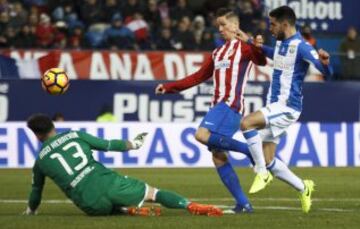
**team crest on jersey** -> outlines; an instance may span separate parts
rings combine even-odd
[[[294,45],[290,45],[289,48],[289,52],[290,54],[294,54],[296,51],[296,46]]]

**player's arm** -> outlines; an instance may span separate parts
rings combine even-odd
[[[263,66],[267,64],[266,58],[262,50],[254,45],[255,44],[249,43],[244,45],[245,47],[242,51],[246,53],[248,53],[249,58],[254,64]]]
[[[32,187],[29,197],[28,202],[28,206],[24,214],[28,215],[32,215],[36,214],[36,211],[41,202],[43,188],[45,183],[45,176],[42,172],[38,166],[37,162],[35,162],[35,164],[33,168]]]
[[[325,51],[321,49],[320,49],[318,53],[312,46],[306,43],[302,43],[299,47],[299,51],[302,58],[306,61],[313,64],[325,77],[325,78],[330,79],[333,74],[333,70],[331,65],[330,64],[330,55]]]
[[[104,151],[119,151],[121,152],[129,150],[136,149],[140,148],[143,144],[147,133],[142,133],[137,135],[134,139],[129,141],[127,140],[118,140],[120,139],[107,140],[100,138],[94,136],[84,132],[78,131],[77,133],[82,140],[86,142],[90,145],[92,149]]]
[[[205,60],[205,61],[201,68],[196,72],[180,80],[163,84],[159,84],[156,89],[155,92],[156,94],[173,93],[174,93],[185,90],[189,88],[197,85],[207,80],[212,77],[214,68],[214,63],[211,56]]]
[[[239,29],[238,30],[236,34],[236,38],[252,46],[252,49],[255,49],[255,53],[259,53],[259,50],[257,49],[261,49],[262,53],[260,54],[264,54],[267,57],[271,59],[273,59],[274,55],[274,48],[264,45],[264,40],[262,36],[260,35],[255,36],[255,39],[253,39],[243,31]]]
[[[274,57],[274,48],[271,47],[263,44],[262,43],[261,48],[266,57],[270,58],[271,59],[275,58]]]

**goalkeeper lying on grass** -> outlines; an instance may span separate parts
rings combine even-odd
[[[27,122],[28,127],[33,131],[36,136],[43,144],[33,167],[33,178],[32,187],[27,208],[25,214],[30,215],[35,214],[40,204],[42,192],[46,176],[50,177],[74,204],[88,215],[107,215],[121,213],[126,213],[132,215],[160,215],[160,208],[147,208],[141,207],[144,202],[153,202],[158,203],[168,208],[181,209],[187,209],[190,213],[198,215],[218,216],[222,215],[222,210],[214,206],[195,203],[191,202],[187,199],[173,192],[152,187],[142,181],[118,174],[111,170],[106,168],[100,163],[94,160],[92,154],[92,150],[110,151],[125,151],[139,148],[143,145],[146,133],[139,134],[133,141],[113,140],[106,140],[95,137],[84,132],[77,131],[73,131],[57,134],[52,121],[48,116],[41,114],[37,114],[30,117]]]

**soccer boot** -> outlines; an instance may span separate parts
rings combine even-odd
[[[126,211],[128,215],[135,216],[160,216],[161,214],[161,208],[152,206],[153,207],[132,207],[126,208]]]
[[[212,205],[208,205],[200,204],[192,202],[187,207],[188,210],[191,214],[196,215],[216,216],[222,216],[223,214],[222,210],[219,208]]]
[[[315,185],[313,181],[311,180],[304,180],[303,182],[305,187],[304,192],[303,192],[299,194],[299,198],[301,202],[302,209],[304,213],[308,213],[310,211],[312,203],[311,197],[313,190],[314,192],[314,187]]]
[[[226,214],[249,214],[254,212],[252,205],[249,203],[245,205],[244,206],[239,204],[238,204],[232,209],[224,210],[223,213]]]
[[[273,179],[272,173],[268,172],[266,174],[262,174],[258,173],[255,178],[253,183],[249,191],[250,194],[253,194],[258,192],[265,188]]]

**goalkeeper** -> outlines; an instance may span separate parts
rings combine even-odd
[[[159,208],[145,208],[141,206],[145,202],[156,202],[168,208],[183,209],[187,209],[191,214],[215,216],[222,215],[222,211],[220,209],[210,205],[204,205],[191,202],[187,199],[173,192],[152,187],[142,181],[118,174],[111,170],[106,168],[100,163],[94,160],[92,154],[92,150],[110,151],[125,151],[140,148],[143,144],[146,133],[139,134],[133,141],[117,140],[106,140],[95,137],[84,132],[77,131],[73,131],[57,134],[52,121],[48,116],[41,114],[35,114],[28,119],[27,125],[34,133],[39,141],[43,143],[33,168],[33,174],[32,189],[30,194],[27,208],[25,214],[30,215],[35,214],[41,202],[41,198],[46,176],[53,180],[56,184],[75,205],[88,215],[108,215],[120,213],[127,213],[133,215],[160,215]]]

